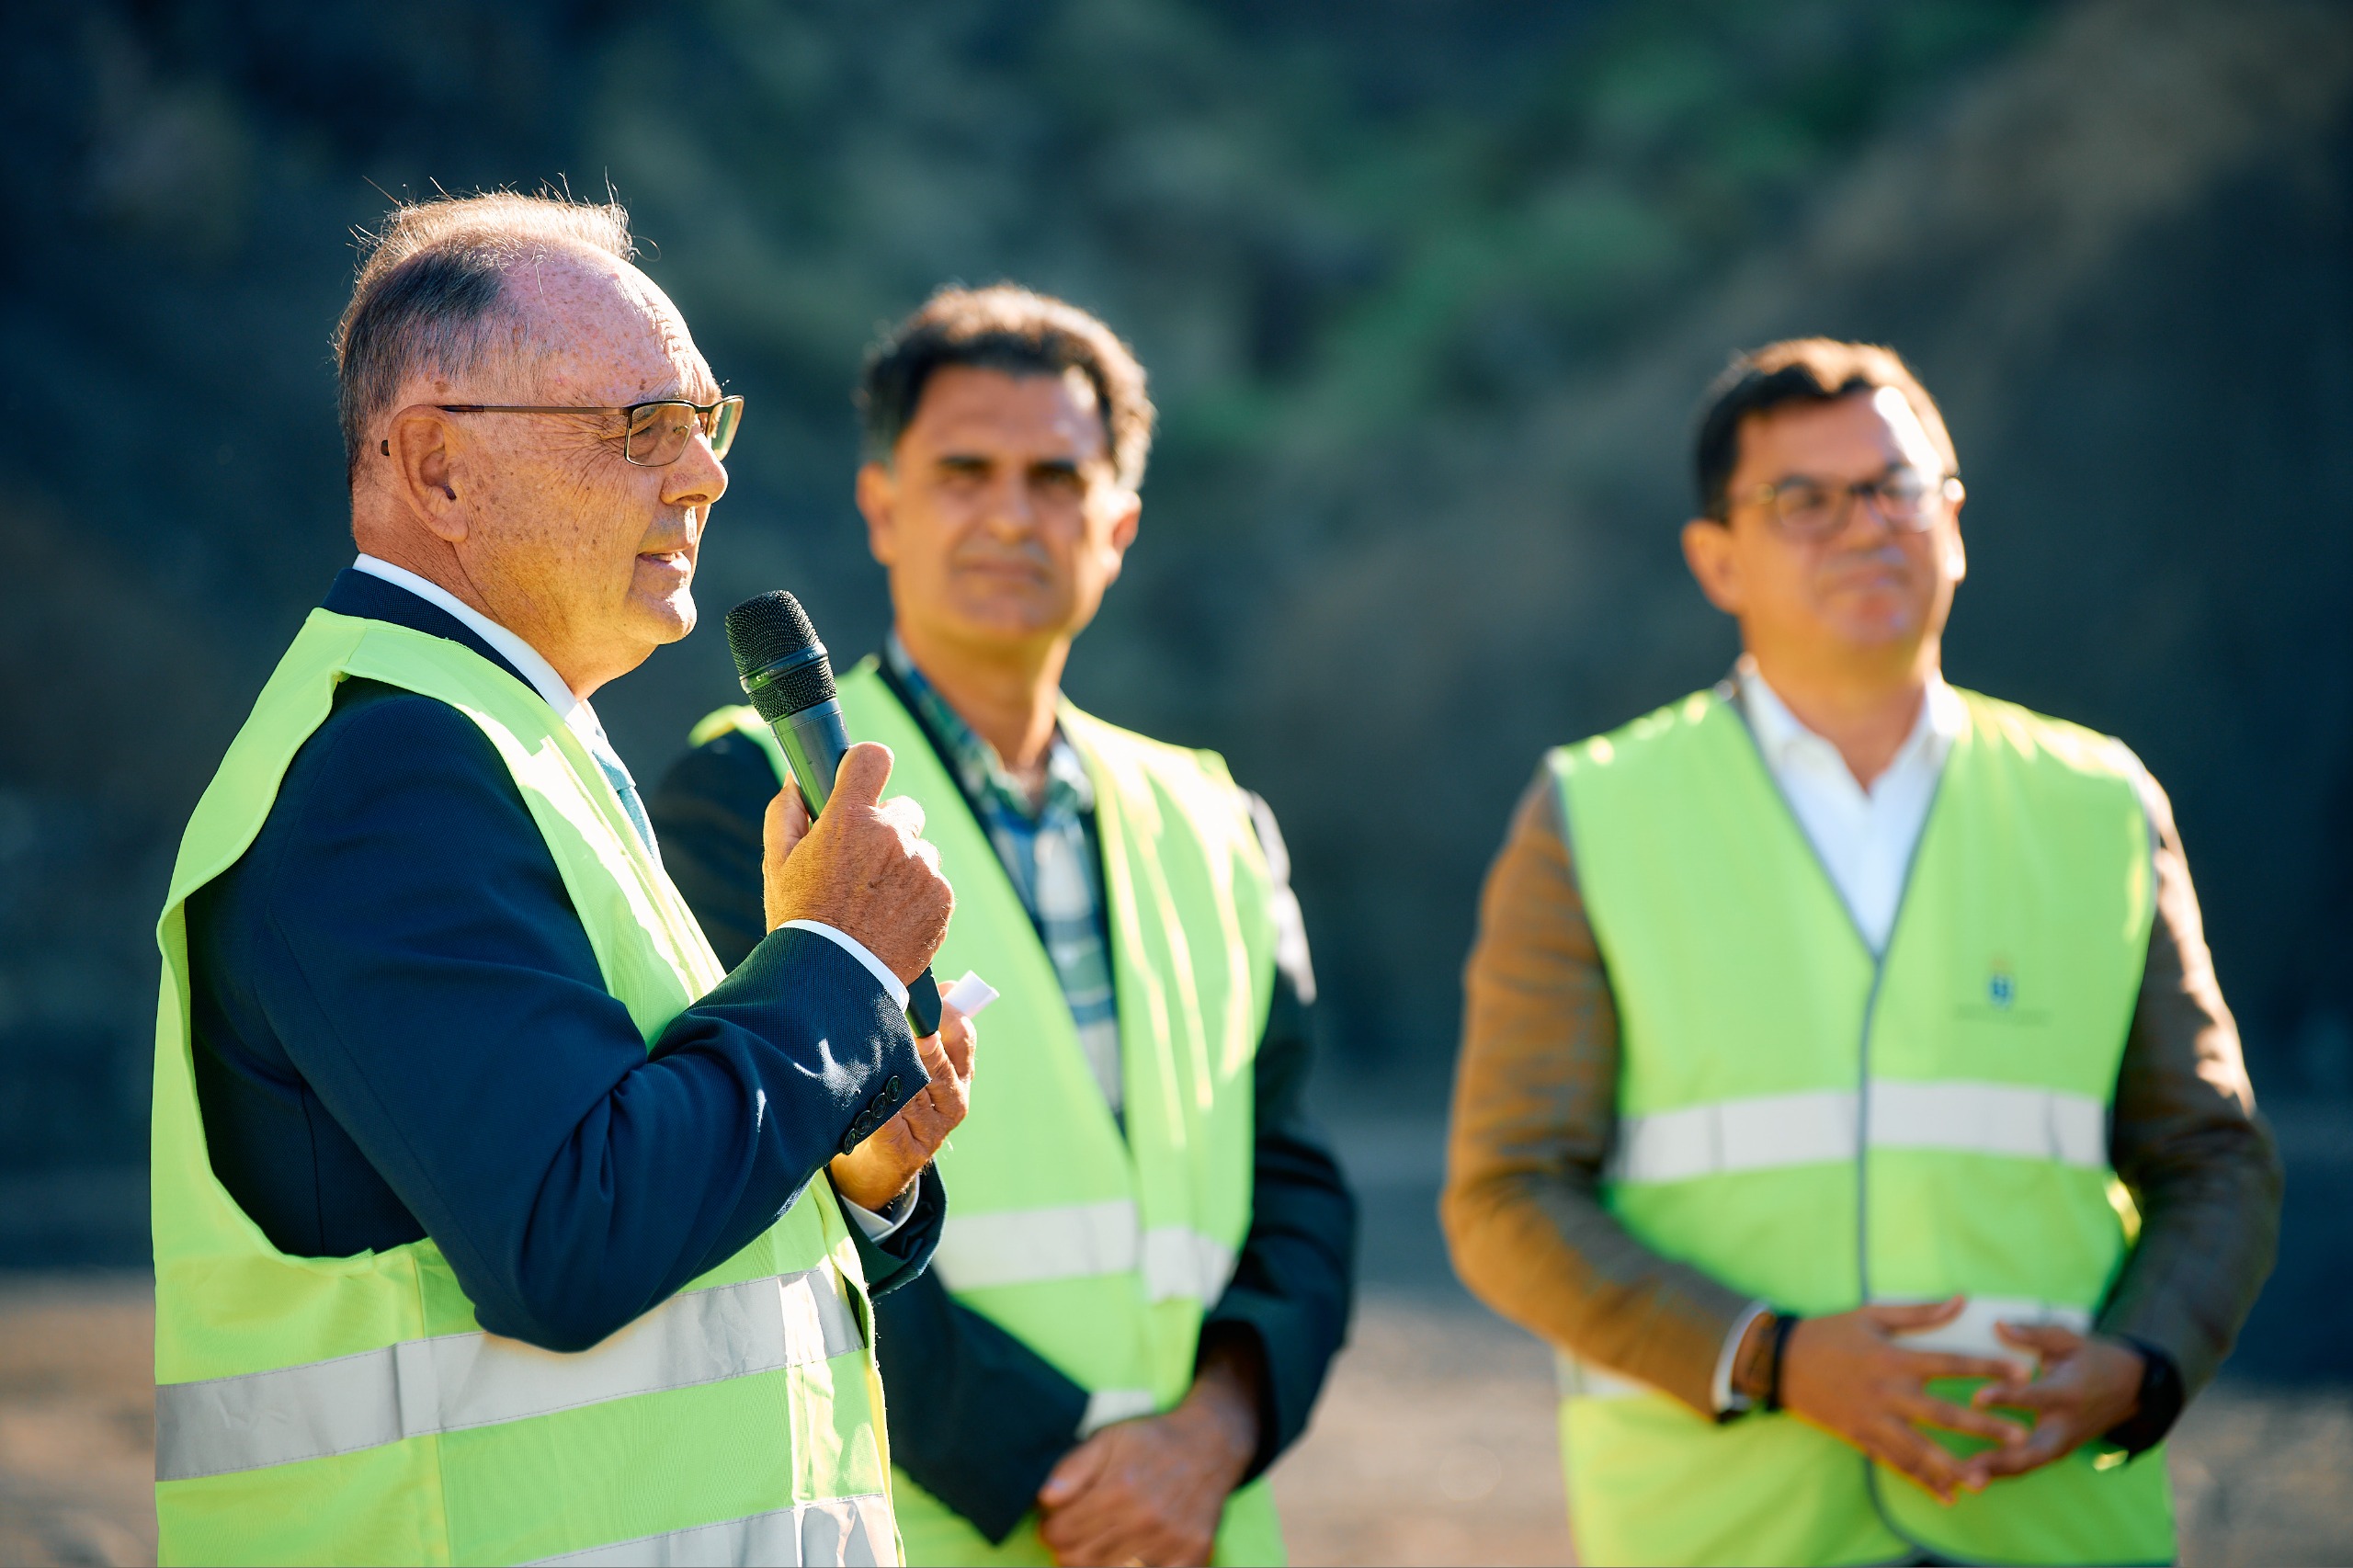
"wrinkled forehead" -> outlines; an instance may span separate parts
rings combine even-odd
[[[535,396],[552,403],[617,406],[665,396],[683,396],[706,403],[719,395],[716,383],[676,307],[651,278],[628,263],[600,253],[555,253],[516,267],[506,277],[506,303],[515,315],[518,344],[529,359]]]
[[[983,365],[953,364],[937,369],[926,381],[912,419],[903,436],[945,453],[990,452],[1017,457],[1064,459],[1084,463],[1108,456],[1108,437],[1093,381],[1075,366],[1057,373],[1029,369],[1013,370]]]

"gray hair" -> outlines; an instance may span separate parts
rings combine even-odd
[[[384,416],[403,384],[414,375],[431,373],[455,379],[477,369],[493,347],[506,312],[504,278],[510,268],[560,249],[587,248],[627,261],[636,255],[626,210],[616,201],[580,203],[564,195],[495,192],[398,206],[374,233],[359,234],[363,256],[351,298],[333,335],[348,477],[357,480],[373,426]]]

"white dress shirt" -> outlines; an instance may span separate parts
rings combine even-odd
[[[1937,674],[1930,674],[1921,710],[1912,731],[1886,768],[1866,788],[1857,780],[1835,745],[1800,722],[1764,678],[1754,660],[1744,655],[1736,670],[1740,701],[1763,760],[1865,944],[1876,959],[1883,955],[1901,903],[1911,861],[1952,745],[1967,722],[1959,695]],[[1731,1389],[1733,1359],[1750,1324],[1770,1308],[1754,1301],[1734,1324],[1721,1350],[1711,1390],[1718,1410],[1745,1409],[1749,1402]]]
[[[1750,659],[1743,658],[1738,674],[1743,707],[1767,766],[1872,954],[1884,954],[1914,852],[1934,798],[1943,765],[1968,720],[1960,697],[1933,673],[1913,730],[1890,763],[1868,789],[1859,783],[1834,744],[1804,726],[1775,693]]]
[[[634,785],[588,700],[575,694],[552,665],[522,638],[494,621],[439,585],[410,571],[363,552],[357,557],[353,569],[408,591],[459,620],[508,661],[620,788],[634,791]],[[874,977],[903,1012],[909,999],[906,986],[862,943],[835,927],[813,920],[792,920],[784,926],[822,935],[849,953]],[[892,1205],[894,1215],[879,1215],[844,1198],[840,1201],[870,1240],[880,1241],[896,1230],[912,1210],[913,1187]]]

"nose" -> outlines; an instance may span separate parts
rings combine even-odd
[[[708,508],[722,496],[728,486],[728,473],[722,461],[712,452],[707,437],[699,433],[690,439],[677,460],[660,471],[663,475],[662,499],[665,504],[682,508]]]
[[[985,517],[987,524],[994,531],[1006,538],[1020,538],[1033,531],[1036,522],[1036,512],[1026,474],[1017,464],[1002,464],[990,491]]]
[[[1894,541],[1902,532],[1881,510],[1881,502],[1849,488],[1843,498],[1845,513],[1830,541],[1852,549],[1874,549]]]

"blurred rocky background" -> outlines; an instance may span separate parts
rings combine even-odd
[[[1794,331],[1870,337],[1900,347],[1943,400],[1970,484],[1972,565],[1948,647],[1954,678],[2126,736],[2173,792],[2227,990],[2291,1162],[2283,1266],[2231,1373],[2246,1389],[2353,1382],[2353,11],[2320,1],[1728,0],[1089,0],[326,5],[16,1],[0,59],[0,1267],[141,1265],[154,916],[180,824],[278,653],[349,551],[326,338],[356,263],[351,235],[397,198],[551,182],[629,203],[654,273],[750,412],[702,570],[706,616],[760,588],[793,587],[845,654],[879,638],[886,605],[848,499],[857,444],[847,390],[865,342],[942,280],[1020,279],[1096,308],[1138,346],[1164,415],[1141,546],[1073,670],[1073,695],[1116,722],[1223,750],[1285,822],[1327,999],[1324,1093],[1370,1183],[1369,1267],[1377,1289],[1446,1293],[1435,1228],[1436,1136],[1480,873],[1542,747],[1617,723],[1719,676],[1735,646],[1679,564],[1692,403],[1732,349]],[[598,697],[598,708],[642,778],[666,767],[693,718],[733,692],[724,647],[708,630]]]

